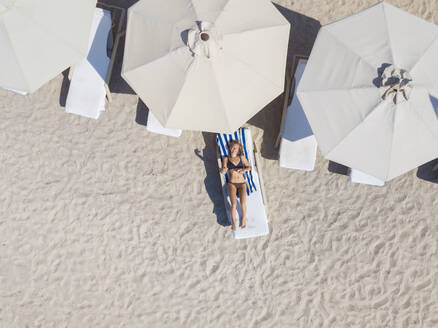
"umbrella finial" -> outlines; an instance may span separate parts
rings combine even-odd
[[[210,38],[208,33],[204,32],[202,34],[201,32],[200,38],[201,36],[201,40],[206,41],[210,40],[208,39]]]
[[[187,41],[187,45],[194,56],[196,55],[203,56],[209,59],[222,49],[222,39],[220,33],[216,29],[212,23],[206,22],[201,22],[193,28],[189,30],[188,35]]]
[[[390,65],[385,68],[381,74],[380,79],[381,81],[379,89],[380,89],[383,99],[386,100],[392,101],[396,104],[403,102],[408,100],[413,87],[411,75],[406,70],[397,68],[393,65]]]

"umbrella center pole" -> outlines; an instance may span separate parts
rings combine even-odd
[[[383,70],[380,77],[380,85],[379,89],[384,100],[390,101],[396,104],[403,102],[408,100],[412,91],[413,86],[412,81],[410,74],[406,70],[397,68],[393,65],[390,65]]]

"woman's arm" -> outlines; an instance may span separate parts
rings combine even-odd
[[[244,172],[249,171],[251,170],[251,166],[245,156],[242,156],[242,162],[245,167],[241,172],[244,173]]]
[[[222,161],[222,167],[220,171],[221,174],[226,174],[228,170],[227,165],[228,161],[228,157],[224,157]]]

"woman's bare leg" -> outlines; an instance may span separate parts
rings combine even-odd
[[[231,205],[232,225],[232,227],[231,227],[233,231],[236,230],[237,212],[237,189],[234,185],[230,184],[228,184],[228,192],[230,197]]]
[[[243,187],[240,187],[238,192],[239,192],[240,201],[242,214],[242,222],[241,227],[242,229],[246,227],[246,196],[247,198],[246,191],[246,184],[244,184]]]

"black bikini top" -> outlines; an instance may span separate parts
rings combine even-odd
[[[227,167],[229,169],[242,169],[246,167],[243,166],[242,159],[240,156],[240,160],[238,164],[236,165],[230,161],[230,158],[228,158]]]

